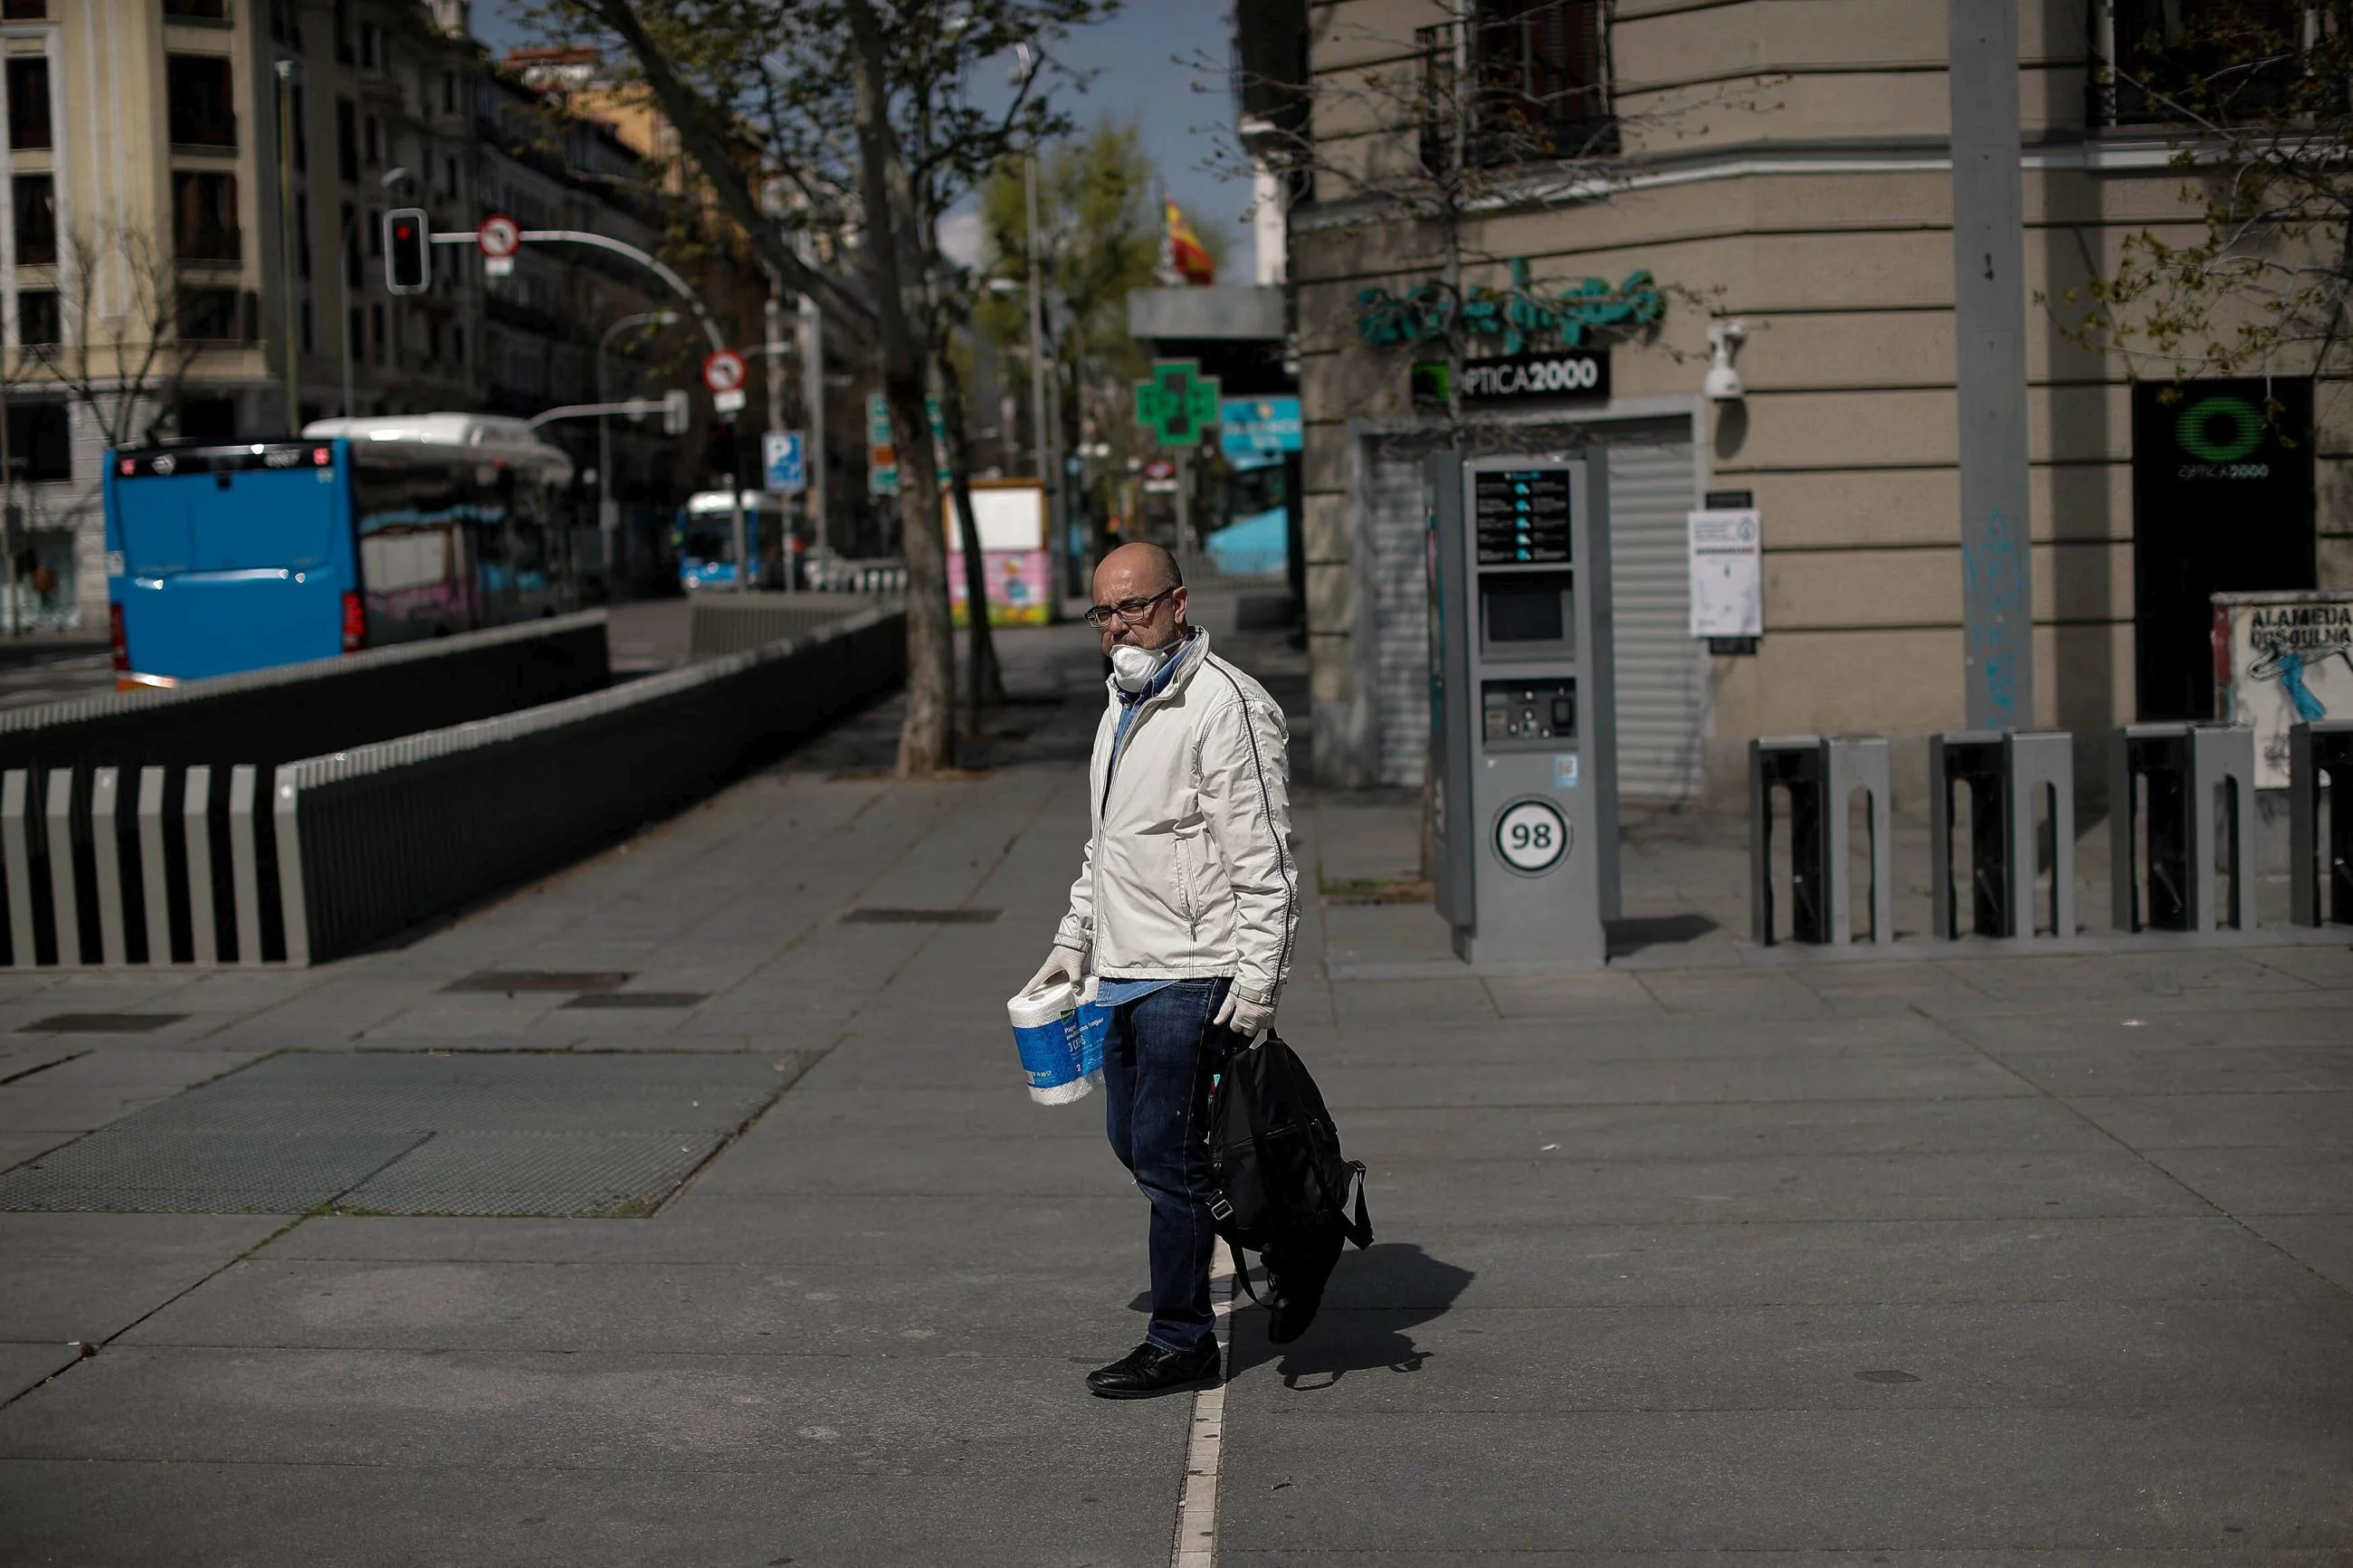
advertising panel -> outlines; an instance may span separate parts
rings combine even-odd
[[[1052,557],[1047,547],[1045,499],[1042,487],[1034,479],[976,480],[971,487],[975,519],[981,544],[991,626],[1043,625],[1052,618]],[[948,552],[947,569],[953,617],[961,626],[966,614],[964,564],[954,494],[943,494],[943,521]]]

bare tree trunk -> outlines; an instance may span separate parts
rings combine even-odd
[[[882,350],[884,388],[899,460],[899,510],[907,569],[908,662],[906,711],[899,743],[898,772],[904,777],[932,773],[954,766],[954,654],[935,460],[925,404],[926,359],[914,325],[925,313],[921,297],[920,245],[907,233],[916,209],[909,174],[890,120],[884,36],[870,0],[848,0],[845,7],[856,56],[855,117],[860,151],[861,195],[871,238],[863,250],[874,296]]]
[[[957,511],[968,624],[966,733],[977,735],[984,709],[1003,704],[1007,699],[986,608],[987,573],[971,492],[967,412],[961,379],[943,344],[935,346],[934,363],[939,386],[950,476]]]

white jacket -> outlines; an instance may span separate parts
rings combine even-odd
[[[1115,683],[1094,742],[1090,771],[1092,831],[1056,943],[1092,952],[1093,973],[1139,978],[1234,977],[1237,994],[1257,1004],[1272,1005],[1287,975],[1299,919],[1298,879],[1288,832],[1286,724],[1281,708],[1257,682],[1209,651],[1208,633],[1196,629],[1165,688],[1143,702],[1122,744],[1114,771],[1110,754],[1123,710]]]

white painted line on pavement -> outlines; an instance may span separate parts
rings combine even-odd
[[[1215,1385],[1198,1391],[1195,1394],[1186,1469],[1172,1553],[1172,1568],[1215,1568],[1216,1531],[1225,1406],[1225,1369],[1229,1352],[1230,1321],[1235,1288],[1234,1259],[1222,1241],[1218,1242],[1213,1263],[1212,1297],[1219,1353],[1219,1379]]]

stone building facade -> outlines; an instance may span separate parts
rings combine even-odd
[[[1919,798],[1927,734],[1965,721],[1946,7],[1929,1],[1358,0],[1340,6],[1271,4],[1242,26],[1244,135],[1303,165],[1287,217],[1306,429],[1306,568],[1319,774],[1332,784],[1411,785],[1422,779],[1428,733],[1421,455],[1451,439],[1445,412],[1416,405],[1414,366],[1446,355],[1413,335],[1414,300],[1484,299],[1494,316],[1465,346],[1474,357],[1559,344],[1564,321],[1609,355],[1607,396],[1577,391],[1464,411],[1466,444],[1494,452],[1588,446],[1607,457],[1612,519],[1620,778],[1626,797],[1728,805],[1740,799],[1748,739],[1799,731],[1894,736],[1900,795]],[[2134,378],[2170,372],[2080,345],[2064,305],[2036,300],[2027,318],[2036,721],[2087,733],[2140,717],[2176,717],[2206,645],[2178,607],[2217,559],[2135,520],[2155,503],[2166,458],[2145,426],[2137,458]],[[2182,129],[2103,87],[2103,63],[2164,16],[2134,0],[2019,0],[2025,265],[2031,300],[2113,268],[2124,236],[2145,229],[2183,239],[2204,232],[2173,161]],[[1457,144],[1475,165],[1452,244],[1427,202],[1415,220],[1399,209],[1451,79],[1482,70],[1553,108],[1548,140],[1591,154],[1575,166],[1473,131]],[[1751,653],[1718,653],[1689,633],[1687,513],[1724,492],[1746,492],[1762,514],[1763,634]],[[2319,499],[2301,510],[2258,498],[2217,504],[2214,528],[2278,531],[2312,581],[2263,585],[2353,587],[2345,401],[2320,387],[2317,440],[2301,447]],[[1736,400],[1704,396],[1712,325],[1739,324]],[[2161,605],[2150,584],[2171,574],[2189,580]],[[2268,367],[2287,384],[2308,365]]]

